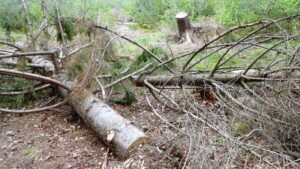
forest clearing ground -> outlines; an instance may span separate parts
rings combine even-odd
[[[97,135],[66,105],[56,110],[37,113],[20,115],[8,114],[1,114],[0,121],[1,119],[0,131],[1,135],[0,140],[0,168],[100,168],[105,159],[105,154],[107,147],[103,145]],[[157,148],[165,142],[167,137],[175,137],[168,127],[153,114],[151,109],[148,105],[143,96],[138,96],[138,101],[130,106],[124,106],[113,104],[109,104],[117,111],[137,126],[144,130],[151,139],[150,142],[138,150],[135,150],[127,160],[118,160],[113,157],[112,153],[109,154],[109,167],[139,168],[144,167],[149,168],[152,166],[159,166],[167,168],[174,167],[174,164]],[[170,111],[163,115],[175,121],[180,114]],[[161,109],[158,105],[154,105],[158,110]]]
[[[0,140],[0,168],[100,168],[102,163],[104,163],[107,147],[103,145],[98,137],[80,118],[76,118],[76,116],[69,106],[63,106],[57,110],[44,112],[33,114],[18,115],[10,114],[0,114],[0,131],[1,135]],[[122,168],[175,168],[182,159],[182,155],[185,155],[186,151],[177,152],[177,150],[185,149],[188,143],[180,145],[183,147],[173,147],[172,143],[178,136],[162,121],[154,114],[145,99],[145,95],[137,94],[138,101],[129,106],[125,106],[109,103],[115,110],[139,127],[150,137],[150,142],[137,150],[135,150],[127,160],[118,160],[112,157],[112,153],[109,154],[109,167]],[[167,37],[160,32],[150,32],[146,33],[139,30],[130,29],[127,23],[114,27],[119,33],[137,41],[148,47],[157,45],[164,48],[168,52]],[[154,98],[150,97],[155,109],[161,110],[162,115],[172,123],[180,125],[180,121],[182,114],[163,107],[156,102]],[[187,52],[197,48],[204,43],[201,42],[177,44],[173,42],[170,46],[174,55]],[[121,49],[122,53],[126,53],[131,59],[138,54],[133,52],[137,48],[131,48],[127,42],[119,42],[125,49]],[[208,138],[214,138],[217,134],[213,132],[207,127],[202,127]],[[166,91],[177,100],[181,99],[177,91]],[[139,88],[134,91],[137,93],[143,93],[143,88]]]

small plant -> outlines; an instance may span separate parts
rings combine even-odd
[[[74,36],[76,36],[77,33],[75,27],[76,29],[75,22],[76,24],[76,19],[74,18],[68,17],[66,18],[62,18],[60,22],[61,25],[63,29],[64,38],[70,41],[73,40]],[[57,41],[62,42],[62,31],[61,33],[60,28],[58,20],[56,19],[55,25],[57,33]]]
[[[233,135],[238,136],[243,134],[247,132],[250,127],[248,123],[237,122],[235,123],[230,124],[227,126],[229,130]]]
[[[39,149],[33,148],[25,148],[21,150],[21,153],[25,158],[30,159],[34,159],[37,155],[39,151],[37,150]]]

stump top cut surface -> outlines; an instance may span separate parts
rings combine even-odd
[[[178,18],[179,19],[188,17],[188,14],[185,12],[180,12],[176,14],[176,18]]]

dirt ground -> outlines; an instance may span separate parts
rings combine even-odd
[[[0,113],[0,131],[1,135],[0,140],[0,168],[6,169],[17,168],[96,168],[101,168],[102,164],[108,161],[108,168],[174,168],[175,166],[171,160],[172,154],[166,156],[159,147],[166,141],[165,136],[171,134],[165,125],[152,113],[151,109],[147,104],[143,96],[139,96],[138,101],[131,106],[111,105],[116,110],[137,126],[141,128],[150,137],[150,141],[144,146],[134,150],[126,160],[119,160],[114,157],[112,152],[108,152],[108,158],[106,158],[107,147],[103,145],[100,139],[71,109],[68,105],[59,108],[52,111],[20,115]],[[175,119],[179,114],[170,111],[171,112],[166,115]]]
[[[64,168],[68,169],[83,168],[100,168],[108,161],[107,168],[176,168],[180,157],[176,157],[176,152],[170,151],[166,152],[165,142],[169,141],[165,138],[176,138],[177,136],[170,132],[168,125],[164,124],[153,112],[145,100],[144,95],[139,95],[137,102],[129,106],[122,106],[108,103],[117,111],[140,128],[150,137],[150,141],[146,145],[142,146],[130,153],[130,155],[127,159],[123,160],[116,159],[111,151],[107,153],[107,147],[102,143],[100,139],[72,110],[68,105],[50,111],[21,115],[0,113],[0,168],[6,169],[19,168]],[[199,42],[191,46],[191,44],[173,44],[176,53],[183,53],[191,50],[199,46]],[[165,115],[170,120],[176,121],[180,116],[180,114],[164,108]],[[142,36],[140,32],[125,28],[119,32],[123,34],[130,35],[129,37]],[[162,108],[157,103],[154,107],[161,110]]]

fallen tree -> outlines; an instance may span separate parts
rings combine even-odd
[[[227,83],[229,82],[240,83],[241,81],[246,82],[253,82],[276,81],[283,81],[288,80],[292,77],[295,82],[300,80],[300,70],[299,66],[294,68],[290,68],[286,70],[267,71],[257,70],[254,69],[249,71],[244,75],[245,70],[240,70],[223,73],[215,73],[212,77],[207,73],[192,74],[180,75],[163,75],[151,76],[147,75],[137,76],[133,76],[132,78],[136,86],[140,87],[145,85],[145,80],[151,84],[155,86],[180,86],[184,85],[191,86],[199,86],[204,85],[208,81],[213,80],[218,82]]]
[[[275,20],[265,20],[234,27],[218,35],[195,50],[165,61],[142,45],[105,27],[92,25],[90,27],[94,32],[98,29],[110,32],[115,36],[108,41],[108,45],[117,37],[124,39],[146,51],[158,63],[150,68],[151,63],[138,70],[132,70],[127,75],[122,73],[123,78],[118,77],[111,83],[106,85],[98,79],[97,74],[105,53],[102,49],[98,58],[94,56],[99,46],[95,45],[97,37],[93,37],[92,41],[83,45],[66,55],[71,58],[73,54],[78,54],[87,47],[91,48],[89,62],[85,67],[83,71],[74,81],[70,81],[60,72],[56,72],[59,66],[46,57],[47,53],[51,55],[52,60],[58,60],[52,55],[57,55],[57,51],[50,53],[39,51],[0,55],[0,58],[16,58],[30,55],[31,63],[26,65],[36,68],[42,68],[56,79],[51,79],[30,73],[18,72],[14,70],[0,69],[0,74],[28,78],[52,84],[58,88],[62,96],[68,98],[68,102],[89,126],[120,156],[126,156],[131,149],[146,142],[149,138],[137,128],[94,95],[86,86],[91,83],[90,79],[96,79],[99,85],[94,92],[111,93],[105,91],[130,78],[137,87],[146,86],[155,99],[160,103],[163,111],[174,110],[184,121],[169,119],[159,112],[157,108],[153,106],[146,93],[147,102],[156,116],[174,132],[180,136],[168,139],[173,143],[184,150],[179,153],[177,162],[179,168],[200,166],[207,167],[198,159],[205,159],[209,156],[216,156],[215,161],[209,162],[212,168],[219,168],[218,164],[233,163],[238,158],[237,156],[225,158],[223,152],[234,152],[239,155],[241,149],[248,151],[254,156],[270,167],[276,168],[280,165],[271,162],[264,156],[269,156],[276,159],[282,159],[293,167],[300,167],[295,159],[300,158],[299,139],[299,90],[299,76],[299,52],[300,46],[296,45],[299,41],[299,32],[282,30],[280,23],[300,19],[298,15]],[[232,124],[246,124],[250,126],[246,133],[235,135],[230,126]],[[276,144],[275,148],[270,148],[248,141],[255,133],[268,144]],[[249,28],[248,32],[242,32],[243,37],[238,37],[232,42],[227,42],[229,36],[238,31],[243,31]],[[210,139],[207,135],[208,129],[222,137],[222,141]],[[159,67],[165,67],[169,74],[163,73],[155,74]],[[167,64],[179,60],[175,69],[171,69]],[[179,89],[175,96],[172,90],[161,90],[175,87]],[[218,150],[212,153],[207,147],[213,147]],[[102,76],[113,79],[115,74]],[[18,62],[13,62],[10,66],[15,66]],[[69,71],[69,67],[65,67],[65,72]],[[63,48],[68,44],[63,41]],[[271,31],[268,35],[263,31]],[[65,33],[60,28],[60,34]],[[8,94],[9,90],[1,93]],[[196,90],[189,90],[194,86]],[[215,146],[221,142],[222,146]],[[266,28],[273,26],[270,30]]]

